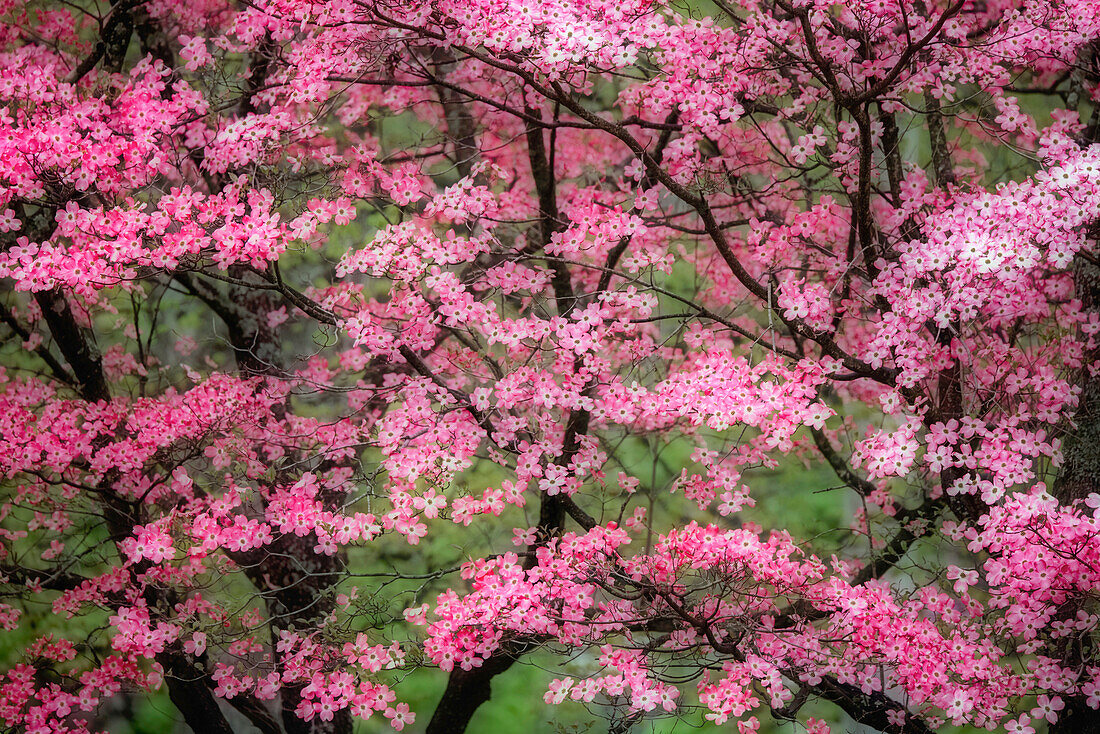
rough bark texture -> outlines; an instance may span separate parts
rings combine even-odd
[[[426,730],[426,734],[462,734],[479,706],[488,701],[491,695],[491,679],[510,668],[522,654],[534,646],[529,643],[512,643],[504,646],[486,660],[483,665],[468,671],[457,669],[449,676],[448,685],[434,712]]]
[[[198,734],[235,734],[206,683],[207,679],[203,671],[197,670],[181,652],[166,652],[157,656],[157,660],[164,666],[170,699],[183,716],[185,722]]]
[[[1100,375],[1091,373],[1088,367],[1100,364],[1100,352],[1094,351],[1086,356],[1081,385],[1082,391],[1075,418],[1076,428],[1066,441],[1064,447],[1065,462],[1052,491],[1061,503],[1072,503],[1100,490]],[[1057,722],[1049,728],[1049,734],[1100,734],[1100,712],[1086,705],[1084,695],[1064,696],[1066,706]],[[1088,310],[1100,310],[1100,267],[1081,257],[1076,264],[1076,293]],[[1070,667],[1081,669],[1096,659],[1093,642],[1087,634],[1081,638],[1071,636],[1064,641],[1063,663]],[[1079,608],[1079,603],[1069,603],[1059,617],[1073,618]]]
[[[1064,449],[1065,462],[1055,485],[1055,494],[1064,504],[1083,498],[1094,492],[1100,492],[1100,375],[1091,374],[1089,367],[1095,367],[1100,361],[1100,353],[1095,351],[1085,356],[1086,367],[1082,372],[1080,401],[1074,419],[1075,429],[1065,442]],[[1100,267],[1084,258],[1078,258],[1076,265],[1076,295],[1087,309],[1093,311],[1100,309]]]

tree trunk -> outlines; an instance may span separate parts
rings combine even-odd
[[[468,671],[455,669],[450,675],[447,686],[426,729],[426,734],[463,734],[477,709],[491,697],[491,682],[493,678],[509,669],[519,657],[532,647],[531,643],[514,643],[506,643],[492,654],[481,666]]]
[[[1060,474],[1054,485],[1053,493],[1061,503],[1066,504],[1082,499],[1095,492],[1100,492],[1100,374],[1095,374],[1089,369],[1100,363],[1100,348],[1085,354],[1081,385],[1082,392],[1075,417],[1076,428],[1066,441],[1064,447],[1065,460]],[[1100,711],[1087,707],[1083,694],[1066,697],[1066,707],[1058,721],[1049,728],[1049,734],[1100,734]],[[1081,299],[1084,308],[1090,311],[1100,310],[1100,268],[1083,258],[1078,258],[1076,265],[1076,296]],[[1083,671],[1084,667],[1094,661],[1088,637],[1080,640],[1072,637],[1065,640],[1063,664],[1071,668]],[[1078,608],[1077,603],[1069,603],[1060,616],[1071,618],[1075,616]]]

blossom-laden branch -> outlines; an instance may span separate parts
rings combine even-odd
[[[111,697],[145,695],[160,686],[194,731],[229,732],[228,706],[267,734],[344,734],[361,718],[436,732],[463,732],[502,676],[534,652],[562,672],[549,673],[533,705],[583,702],[622,732],[658,716],[700,716],[750,733],[770,719],[824,734],[830,723],[806,716],[818,698],[878,731],[932,732],[947,723],[1030,734],[1041,719],[1059,731],[1086,731],[1100,704],[1096,472],[1096,211],[1100,211],[1095,10],[1088,3],[716,2],[717,18],[694,19],[665,4],[568,0],[516,2],[121,2],[104,9],[0,7],[0,346],[0,625],[29,640],[0,675],[0,717],[7,729],[86,731]],[[418,666],[448,677],[435,709],[403,681]],[[79,619],[54,636],[47,615]]]

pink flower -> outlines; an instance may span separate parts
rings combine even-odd
[[[1037,698],[1037,703],[1036,707],[1032,709],[1030,713],[1032,718],[1042,718],[1053,724],[1057,721],[1058,717],[1057,712],[1063,709],[1065,705],[1061,698],[1056,695],[1052,698],[1041,693]]]
[[[390,724],[394,730],[401,731],[405,726],[414,722],[416,717],[410,710],[408,705],[403,703],[399,703],[391,707],[386,708],[383,713],[386,718],[390,719]]]

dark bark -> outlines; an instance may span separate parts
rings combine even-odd
[[[76,84],[102,61],[105,70],[112,73],[120,72],[134,27],[134,9],[141,4],[141,0],[115,0],[101,28],[100,36],[91,53],[80,62],[70,73],[66,81]]]
[[[178,652],[164,652],[155,657],[164,668],[170,699],[183,716],[188,726],[198,734],[235,734],[230,726],[206,682],[207,678],[204,671],[197,670],[183,654]]]
[[[933,166],[936,183],[942,187],[949,187],[957,183],[946,135],[942,112],[939,100],[932,96],[930,92],[926,92],[925,97],[927,120]]]
[[[859,249],[862,254],[864,267],[870,280],[876,279],[879,274],[878,260],[882,254],[877,239],[871,211],[872,197],[871,175],[874,164],[874,150],[870,116],[866,105],[851,109],[852,116],[859,130],[859,163],[856,192],[850,196],[853,224]]]
[[[898,732],[898,727],[891,724],[888,715],[891,711],[901,710],[905,707],[879,692],[865,694],[856,686],[839,682],[835,679],[826,677],[817,688],[821,697],[836,704],[857,722],[881,731]],[[904,725],[901,729],[902,734],[932,734],[933,730],[917,718],[907,715]]]
[[[520,656],[535,645],[529,642],[507,643],[490,656],[481,666],[468,671],[457,669],[450,674],[447,687],[435,710],[426,730],[426,734],[462,734],[466,729],[477,708],[490,699],[492,678],[510,668]]]
[[[1048,728],[1048,734],[1100,734],[1100,712],[1087,706],[1083,696],[1076,695],[1067,697],[1066,706],[1060,713],[1060,717],[1057,722]]]
[[[57,346],[68,363],[77,381],[82,398],[90,402],[110,399],[110,392],[102,367],[101,357],[89,331],[80,327],[64,294],[58,289],[36,292],[35,298]]]
[[[276,719],[260,700],[253,696],[245,695],[238,695],[228,701],[231,706],[246,717],[263,734],[284,734]]]
[[[238,106],[238,111],[242,116],[260,111],[255,104],[255,96],[266,83],[276,49],[269,32],[252,54],[249,66],[249,75],[247,79],[244,92]]]
[[[280,365],[275,335],[266,323],[265,315],[278,306],[272,292],[264,290],[249,290],[242,287],[233,286],[226,292],[222,292],[212,284],[187,272],[176,272],[173,277],[194,296],[204,303],[225,324],[227,340],[234,351],[234,357],[239,372],[246,376],[280,376],[285,373]]]
[[[1080,401],[1074,419],[1077,427],[1064,444],[1065,461],[1053,488],[1053,493],[1061,503],[1066,504],[1083,499],[1093,492],[1100,492],[1100,378],[1091,375],[1086,368],[1082,373]],[[1100,734],[1100,711],[1090,708],[1085,702],[1085,695],[1079,694],[1063,696],[1066,706],[1057,722],[1049,727],[1049,734]],[[1078,258],[1076,264],[1076,293],[1085,308],[1092,311],[1100,309],[1100,268],[1083,258]],[[1087,637],[1083,640],[1074,636],[1062,641],[1063,647],[1062,664],[1072,669],[1081,670],[1095,662],[1095,655]],[[1080,602],[1070,601],[1058,616],[1064,619],[1073,619],[1080,607]],[[1084,361],[1085,365],[1096,365],[1100,359],[1100,348],[1087,354]]]
[[[556,181],[553,169],[553,139],[548,152],[544,136],[544,128],[529,123],[526,133],[528,156],[539,204],[540,217],[537,233],[539,247],[544,248],[549,245],[553,234],[564,229],[559,216],[556,194]],[[559,258],[551,258],[546,261],[552,272],[551,281],[559,315],[567,318],[576,304],[570,273],[565,264]],[[540,112],[529,107],[526,114],[533,117],[540,117]]]
[[[1064,443],[1064,464],[1054,486],[1054,493],[1062,503],[1066,503],[1085,498],[1091,493],[1100,491],[1100,378],[1090,375],[1087,368],[1082,370],[1080,386],[1082,390],[1074,420],[1076,428]],[[1100,268],[1088,259],[1080,257],[1076,261],[1075,284],[1076,295],[1081,300],[1083,309],[1090,311],[1100,310]],[[1100,362],[1100,348],[1085,355],[1084,364],[1093,366]]]
[[[1093,492],[1100,492],[1100,378],[1088,370],[1100,362],[1100,346],[1085,353],[1080,377],[1081,394],[1074,420],[1076,428],[1064,443],[1064,463],[1052,489],[1053,494],[1063,504],[1083,499]],[[1088,706],[1084,695],[1079,694],[1063,696],[1066,705],[1057,722],[1049,727],[1049,734],[1100,734],[1100,712]],[[1090,258],[1078,256],[1075,261],[1075,294],[1086,311],[1100,311],[1100,267]],[[1077,69],[1072,76],[1072,89],[1066,105],[1072,109],[1079,106],[1086,90],[1097,82],[1097,60],[1100,53],[1100,41],[1095,41],[1081,48]],[[1095,662],[1095,652],[1090,640],[1070,637],[1064,641],[1062,665],[1080,670]],[[1080,142],[1083,147],[1100,141],[1099,106],[1096,106],[1086,124],[1084,107],[1080,107],[1080,117],[1086,128]],[[1074,617],[1080,605],[1070,602],[1059,616],[1065,619]],[[1095,242],[1100,234],[1100,227],[1094,224],[1091,239]]]
[[[284,534],[264,548],[247,553],[229,554],[264,599],[272,630],[306,629],[335,608],[330,590],[343,578],[346,560],[343,552],[331,557],[314,551],[316,537]],[[279,291],[232,284],[220,288],[188,273],[175,273],[176,280],[211,309],[224,323],[240,374],[249,376],[276,377],[286,374],[277,333],[267,326],[266,315],[281,304]],[[352,720],[348,709],[339,710],[330,722],[315,718],[306,722],[296,714],[306,683],[285,684],[281,692],[279,717],[285,734],[351,734]],[[339,508],[342,494],[323,491],[319,499],[329,511]],[[255,275],[239,268],[230,271],[240,282]],[[276,482],[291,483],[295,477],[280,473]]]
[[[438,90],[440,103],[443,110],[447,133],[452,143],[454,164],[460,177],[468,177],[474,164],[480,159],[480,150],[477,145],[477,123],[471,111],[468,99],[450,84],[440,83]],[[432,60],[436,66],[435,75],[441,82],[445,82],[448,69],[457,60],[449,48],[437,48],[432,50]]]
[[[333,610],[334,605],[330,590],[343,577],[344,555],[328,556],[314,552],[314,536],[282,535],[266,548],[234,557],[265,601],[272,628],[276,630],[305,629]],[[306,722],[296,714],[306,683],[285,684],[281,692],[281,722],[286,734],[349,734],[353,728],[350,713],[346,708],[336,713],[334,719],[326,722],[318,718]],[[321,497],[330,508],[334,498]]]

